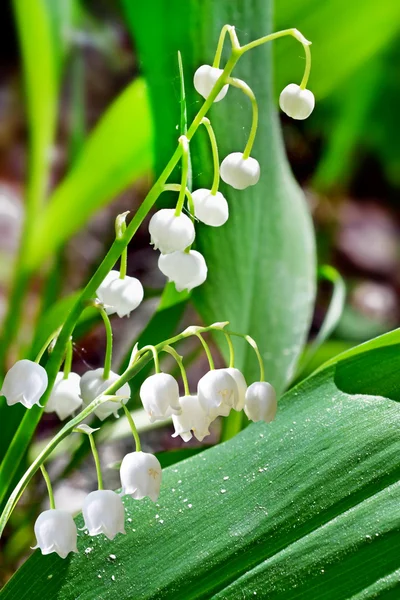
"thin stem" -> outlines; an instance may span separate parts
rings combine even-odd
[[[92,433],[89,433],[88,435],[92,452],[95,464],[97,476],[98,484],[98,489],[100,490],[104,489],[103,486],[103,479],[102,477],[100,461],[97,449],[95,443],[94,438]]]
[[[222,29],[219,38],[215,55],[212,66],[215,68],[219,68],[225,39],[228,32],[232,27],[231,25],[226,24]]]
[[[129,410],[125,404],[122,404],[124,411],[128,421],[135,441],[136,451],[139,452],[141,451],[141,444],[139,435],[135,424],[131,414]]]
[[[202,336],[198,331],[195,335],[198,337],[201,342],[206,353],[210,368],[210,370],[214,370],[215,368],[213,358],[210,349],[208,345]]]
[[[143,348],[139,350],[138,355],[151,351],[153,356],[155,371],[156,374],[160,373],[160,368],[158,352],[157,347],[153,345],[148,345],[143,347]]]
[[[112,358],[113,336],[112,328],[111,323],[106,311],[101,304],[97,303],[93,303],[93,305],[99,312],[102,318],[105,327],[106,335],[106,350],[104,364],[103,375],[103,379],[106,380],[109,378],[111,369]]]
[[[219,171],[219,160],[218,147],[216,137],[212,126],[210,120],[206,117],[204,117],[201,122],[205,127],[209,136],[212,152],[214,172],[213,181],[211,192],[212,195],[216,195],[219,187],[219,182],[220,178]]]
[[[187,375],[183,362],[183,358],[178,353],[172,346],[166,345],[168,346],[164,346],[163,351],[165,351],[172,355],[179,366],[184,386],[184,395],[189,397],[190,393]]]
[[[254,94],[250,87],[243,81],[239,79],[235,78],[228,78],[228,82],[235,87],[239,88],[243,93],[249,97],[252,105],[252,123],[248,140],[245,148],[243,154],[243,159],[248,159],[251,153],[252,148],[254,143],[258,125],[258,105]]]
[[[192,217],[194,217],[194,205],[192,195],[188,188],[186,188],[185,191],[185,195],[186,195],[189,208],[189,212],[190,212]],[[181,188],[180,184],[166,184],[164,187],[163,191],[173,191],[180,192]]]
[[[303,44],[305,43],[309,43],[296,28],[290,28],[264,36],[245,45],[241,46],[240,50],[241,54],[243,54],[248,51],[254,48],[262,45],[269,42],[286,36],[292,36]]]
[[[68,379],[69,373],[70,375],[71,370],[73,355],[73,347],[72,338],[70,338],[67,344],[63,370],[64,376],[63,374],[63,379]]]
[[[306,61],[306,65],[302,80],[300,84],[300,88],[304,90],[307,86],[308,81],[311,69],[311,57],[310,44],[303,44],[303,45],[305,52]]]
[[[129,213],[129,211],[121,214],[117,216],[115,223],[116,239],[122,239],[126,230],[126,217]],[[119,278],[123,280],[126,276],[127,268],[127,247],[125,247],[122,252],[120,259],[120,273]]]
[[[50,509],[55,509],[55,504],[54,495],[50,478],[46,469],[43,463],[40,467],[41,471],[47,487],[49,499]]]
[[[54,334],[54,332],[49,336],[37,355],[34,362],[39,363],[41,360],[45,352],[48,348],[51,343],[58,335],[60,331],[60,329],[58,329]]]
[[[230,336],[227,332],[223,331],[227,341],[229,349],[229,368],[233,368],[234,366],[234,349],[232,341]]]
[[[181,183],[177,205],[176,204],[175,216],[179,216],[181,213],[185,199],[189,166],[189,143],[188,139],[184,134],[179,138],[179,142],[182,148],[182,162]]]
[[[261,382],[265,380],[265,373],[263,360],[261,355],[257,344],[251,336],[232,331],[224,330],[224,334],[225,333],[231,336],[241,337],[241,338],[246,340],[246,341],[253,349],[256,354],[259,365],[260,371],[260,380]]]

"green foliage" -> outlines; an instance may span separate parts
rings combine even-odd
[[[151,145],[152,129],[151,118],[148,105],[146,85],[143,80],[137,79],[124,90],[107,111],[88,138],[79,157],[70,172],[53,193],[36,229],[28,262],[28,269],[35,270],[44,259],[51,255],[87,222],[90,217],[136,179],[148,173],[151,167],[152,159]]]
[[[164,470],[163,490],[157,507],[149,501],[125,500],[128,518],[127,537],[120,536],[112,543],[80,533],[78,545],[81,553],[63,561],[54,556],[42,557],[38,551],[29,559],[0,595],[0,599],[54,597],[66,600],[79,595],[84,599],[135,598],[221,598],[260,597],[347,600],[354,598],[396,597],[400,588],[395,573],[399,568],[400,540],[398,533],[400,489],[398,460],[399,450],[398,372],[400,367],[400,334],[399,330],[343,354],[285,395],[281,400],[279,415],[274,423],[253,425],[230,441]]]

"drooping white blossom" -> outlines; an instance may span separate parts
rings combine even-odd
[[[298,120],[303,120],[309,117],[315,106],[315,99],[313,94],[310,90],[302,89],[299,85],[291,83],[284,88],[280,95],[279,102],[282,111],[292,118]]]
[[[158,266],[161,271],[170,281],[174,282],[178,293],[186,289],[189,291],[205,282],[207,275],[207,266],[204,257],[198,252],[194,250],[190,250],[190,252],[176,252],[166,255],[160,255],[158,262]]]
[[[125,534],[125,512],[123,503],[119,495],[111,490],[98,490],[92,492],[85,498],[82,509],[85,526],[88,530],[90,536],[94,536],[103,534],[112,541],[118,533]]]
[[[228,204],[224,196],[219,192],[212,194],[210,190],[202,188],[194,191],[192,194],[196,218],[207,225],[215,227],[221,226],[228,220],[229,214],[229,209]]]
[[[250,420],[255,422],[260,421],[264,421],[268,423],[274,420],[277,410],[277,399],[275,390],[272,385],[266,382],[255,382],[248,387],[246,392],[244,409],[245,413]]]
[[[46,413],[55,412],[60,420],[64,420],[82,406],[82,400],[80,396],[80,377],[78,374],[71,372],[65,380],[63,372],[59,372],[57,375],[54,386],[44,409]]]
[[[152,454],[140,451],[129,453],[123,458],[120,469],[121,482],[123,495],[130,495],[135,499],[141,499],[147,496],[155,503],[159,497],[162,474],[161,466],[157,458]]]
[[[174,209],[161,209],[152,216],[149,225],[149,231],[154,249],[159,249],[162,254],[169,254],[178,251],[183,251],[192,244],[195,238],[195,229],[192,220],[186,215],[182,213],[176,217]]]
[[[174,414],[179,414],[181,411],[179,400],[179,387],[177,382],[171,374],[163,373],[156,373],[145,380],[141,386],[140,391],[140,397],[144,408],[151,422],[167,418]]]
[[[37,542],[35,548],[40,548],[43,555],[46,555],[55,552],[63,559],[71,552],[77,552],[77,531],[75,523],[71,514],[65,510],[57,509],[50,509],[41,513],[38,517],[34,526],[34,530]]]
[[[7,373],[4,379],[0,394],[4,396],[9,406],[19,403],[29,409],[35,404],[40,405],[40,400],[48,385],[48,377],[45,369],[37,363],[27,359],[23,359],[16,362]]]
[[[260,166],[257,160],[251,157],[245,159],[242,152],[234,152],[225,157],[220,166],[220,175],[224,182],[232,186],[233,188],[241,190],[258,183],[260,176]]]
[[[199,402],[205,412],[213,418],[219,415],[227,416],[231,408],[238,404],[238,389],[234,378],[228,373],[226,369],[213,369],[207,373],[199,380],[197,389]]]
[[[144,293],[142,284],[137,278],[126,276],[121,280],[118,271],[111,271],[107,276],[100,286],[97,291],[97,297],[104,306],[106,311],[110,315],[115,313],[120,317],[129,316],[130,312],[134,310],[139,306],[143,299]]]
[[[197,395],[188,395],[180,398],[180,403],[182,410],[181,415],[172,415],[172,419],[175,430],[171,437],[176,437],[179,435],[185,443],[190,440],[194,435],[197,440],[201,441],[210,434],[209,430],[210,418],[206,413],[200,404]]]
[[[100,368],[94,370],[88,371],[81,377],[80,384],[81,398],[86,406],[110,387],[114,383],[118,380],[120,376],[111,370],[109,376],[106,381],[103,377],[104,370]],[[118,417],[118,411],[121,407],[119,403],[111,401],[106,401],[97,408],[93,413],[102,421],[112,414]],[[126,404],[130,397],[130,388],[127,382],[116,391],[115,395],[121,396],[121,403]]]
[[[201,65],[196,71],[194,75],[194,86],[197,92],[207,99],[215,84],[223,72],[221,69],[207,65]],[[226,95],[228,91],[229,86],[227,83],[218,94],[213,102],[217,102],[223,99]]]
[[[233,407],[237,412],[243,410],[245,402],[245,396],[247,388],[247,384],[243,374],[239,369],[233,368],[226,368],[225,370],[231,375],[237,384],[238,392],[237,400]]]

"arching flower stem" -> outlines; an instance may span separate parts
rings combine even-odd
[[[167,352],[173,356],[179,367],[184,386],[184,395],[189,397],[190,393],[189,387],[186,370],[183,363],[183,358],[172,346],[166,345],[168,346],[164,346],[163,351]]]
[[[55,503],[53,490],[50,478],[48,473],[43,463],[40,467],[43,477],[45,481],[48,493],[50,509],[55,509]]]
[[[135,447],[137,452],[141,452],[141,444],[139,435],[135,424],[131,414],[129,410],[125,404],[122,404],[124,411],[131,429],[135,442]]]
[[[210,121],[207,117],[203,117],[201,122],[205,127],[207,131],[210,140],[212,152],[214,173],[213,178],[213,182],[211,190],[211,194],[215,195],[218,191],[220,178],[219,173],[219,156],[217,142],[215,134],[212,126]]]

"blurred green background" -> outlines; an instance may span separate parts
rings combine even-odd
[[[400,258],[399,217],[400,159],[400,114],[398,110],[400,91],[400,3],[396,0],[352,2],[345,0],[276,0],[275,5],[275,30],[295,26],[312,42],[313,63],[309,87],[317,98],[313,116],[305,122],[292,121],[281,115],[285,144],[293,172],[305,191],[317,233],[319,262],[335,266],[346,281],[348,292],[344,312],[332,337],[322,345],[307,371],[342,350],[398,326],[400,318]],[[95,169],[114,165],[108,189],[92,187],[93,163],[84,164],[73,181],[62,185],[57,192],[60,205],[65,199],[77,205],[76,219],[69,221],[59,215],[47,215],[41,237],[55,231],[52,243],[53,260],[56,265],[44,301],[50,307],[56,298],[78,289],[102,257],[114,236],[114,214],[137,208],[151,184],[154,159],[152,148],[152,124],[141,74],[141,58],[134,45],[121,3],[110,0],[83,2],[62,0],[53,3],[54,35],[58,39],[55,83],[60,89],[56,140],[47,158],[51,164],[50,189],[54,188],[71,166],[77,164],[84,141],[112,102],[130,85],[118,101],[127,105],[120,126],[120,145],[107,146],[107,122],[98,135],[97,145],[103,143],[103,155],[96,158]],[[27,164],[28,132],[20,58],[14,16],[9,2],[0,4],[1,77],[0,82],[0,320],[5,314],[8,289],[21,234]],[[143,227],[129,249],[129,274],[138,276],[145,286],[148,300],[138,312],[128,332],[123,323],[115,323],[117,361],[122,360],[133,338],[145,326],[164,282],[157,269],[157,258],[148,245],[147,230]],[[301,78],[304,58],[293,39],[285,39],[274,45],[274,80],[276,100],[282,87]],[[74,368],[79,372],[101,364],[104,348],[103,328],[84,326],[79,347],[75,348]],[[19,532],[8,540],[1,577],[6,580],[24,553],[31,526],[17,528],[22,515],[16,511],[13,525]],[[40,303],[42,280],[39,275],[30,289],[30,301],[24,317],[21,345],[30,338],[33,319]],[[323,321],[331,295],[330,286],[320,285],[310,337],[314,337]],[[148,434],[147,445],[162,452],[172,446],[168,431]],[[119,160],[133,137],[137,142],[128,170],[120,171]],[[45,104],[49,89],[43,70],[43,93],[38,100],[40,109],[51,118],[54,107]],[[45,416],[38,435],[46,438],[58,423],[52,416]],[[46,271],[48,258],[38,249],[31,259]],[[167,93],[178,100],[180,83],[178,72]],[[85,190],[92,200],[84,209],[75,190]],[[34,513],[44,491],[38,487],[37,498],[30,498],[30,508]],[[243,44],[247,41],[247,32],[241,30],[240,23],[234,23]],[[114,455],[111,448],[105,447],[106,461],[112,463]],[[110,485],[115,481],[111,470]]]

